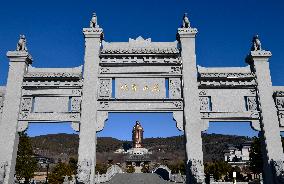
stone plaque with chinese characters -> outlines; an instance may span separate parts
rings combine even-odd
[[[165,79],[163,78],[116,78],[115,81],[115,87],[116,85],[115,94],[115,98],[118,99],[162,99],[166,98],[166,94]]]

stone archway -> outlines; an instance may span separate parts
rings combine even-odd
[[[7,56],[10,60],[7,86],[0,88],[0,183],[8,184],[13,182],[18,139],[17,132],[25,130],[31,121],[59,122],[70,121],[74,129],[80,132],[79,155],[78,161],[79,169],[79,181],[93,184],[95,180],[96,150],[96,133],[102,129],[109,112],[172,112],[178,128],[184,130],[186,139],[187,173],[187,183],[204,183],[204,172],[201,131],[208,129],[208,121],[251,121],[253,128],[261,131],[265,159],[264,168],[264,183],[280,183],[283,178],[284,163],[282,146],[279,132],[284,129],[284,112],[283,108],[284,96],[284,86],[276,87],[272,85],[268,60],[272,56],[271,52],[261,49],[258,37],[253,39],[253,46],[246,59],[247,67],[210,68],[197,66],[195,50],[195,38],[198,30],[190,26],[188,19],[185,14],[183,27],[177,30],[177,40],[170,42],[153,42],[149,39],[138,38],[129,40],[129,42],[103,42],[103,29],[96,24],[83,29],[85,40],[85,49],[84,72],[81,67],[60,69],[40,68],[31,67],[33,57],[24,49],[19,49],[7,52]]]
[[[162,165],[158,167],[153,170],[154,171],[152,172],[157,174],[165,180],[168,180],[166,181],[170,180],[171,176],[171,170],[166,166]]]

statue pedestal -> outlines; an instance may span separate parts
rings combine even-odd
[[[128,154],[138,155],[151,154],[148,150],[149,149],[143,148],[132,148],[128,150],[127,151]]]

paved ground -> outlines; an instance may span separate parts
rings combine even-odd
[[[159,175],[150,173],[124,173],[122,174],[116,174],[109,182],[103,183],[106,184],[172,184],[172,182],[169,182],[162,179]]]

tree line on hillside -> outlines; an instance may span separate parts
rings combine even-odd
[[[20,136],[20,140],[18,148],[16,167],[16,175],[19,180],[24,179],[25,183],[29,183],[30,179],[34,177],[34,173],[37,169],[37,163],[34,157],[33,144],[33,140],[27,136],[28,135],[24,132],[19,134]],[[205,172],[207,176],[212,173],[215,179],[226,178],[230,181],[231,173],[236,170],[238,174],[238,178],[241,178],[240,171],[238,167],[232,168],[228,163],[218,160],[213,160],[215,161],[205,162]],[[71,157],[67,163],[60,162],[52,169],[51,173],[48,178],[49,183],[63,183],[63,176],[70,176],[76,174],[77,166],[77,160]],[[249,167],[250,171],[256,174],[260,174],[262,171],[262,158],[260,146],[260,139],[256,137],[253,139],[253,143],[251,147]],[[145,139],[146,144],[155,148],[157,142],[165,144],[173,144],[174,142],[178,144],[182,140],[182,136],[178,136],[171,138],[159,138],[156,140],[153,138]],[[185,173],[185,165],[183,161],[178,161],[174,163],[167,163],[168,167],[172,170],[172,173]],[[110,165],[98,163],[96,168],[100,173],[104,173]],[[120,142],[120,144],[125,142],[110,138],[101,139],[104,145],[110,142],[116,143]],[[209,139],[208,140],[220,140],[221,135],[212,135],[205,137]],[[243,137],[237,140],[241,142],[247,140],[248,138]],[[228,141],[234,138],[234,136],[228,136],[225,141]],[[112,149],[116,149],[119,144],[113,147]],[[147,168],[144,168],[143,171],[148,172]],[[55,137],[51,140],[57,142]],[[60,135],[61,138],[66,135]],[[129,172],[131,172],[131,168],[129,168]],[[170,143],[165,141],[165,140],[170,141]],[[210,136],[214,138],[210,139]],[[47,140],[45,136],[44,140]],[[170,146],[169,150],[172,149]],[[71,138],[69,135],[67,137]],[[129,146],[129,142],[126,142],[128,144]],[[214,141],[212,141],[213,145]]]
[[[59,159],[68,162],[70,156],[71,157],[76,158],[77,156],[79,142],[79,138],[77,134],[58,134],[54,135],[47,135],[35,137],[31,138],[32,144],[34,148],[35,153],[47,157],[54,158],[55,161]],[[220,161],[224,159],[223,152],[226,148],[228,144],[238,145],[250,140],[251,138],[239,136],[222,135],[214,134],[202,134],[203,142],[204,161],[207,162],[220,160]],[[184,136],[172,136],[174,137],[160,138],[145,138],[143,141],[143,145],[151,151],[156,152],[160,150],[164,151],[165,153],[169,153],[169,156],[178,152],[183,154],[185,149],[184,142]],[[97,153],[106,153],[113,152],[120,148],[125,148],[125,145],[128,145],[128,149],[132,145],[132,141],[124,141],[109,137],[98,137],[97,144]]]

